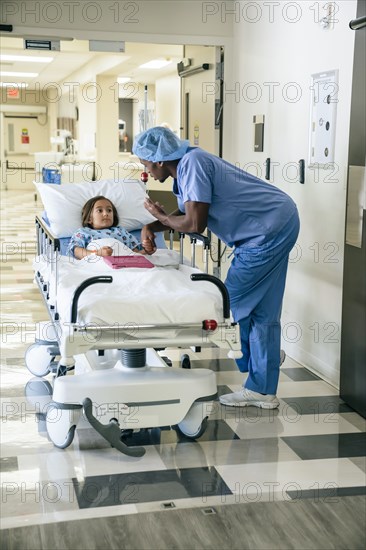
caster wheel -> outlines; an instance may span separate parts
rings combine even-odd
[[[207,421],[208,417],[205,409],[202,402],[195,401],[191,406],[184,418],[177,424],[177,429],[186,437],[191,439],[195,439],[199,437],[203,434],[207,427],[208,422]]]
[[[25,362],[26,366],[30,372],[34,375],[38,377],[43,377],[47,375],[50,371],[50,366],[54,358],[49,354],[47,345],[42,345],[35,343],[30,346],[27,350],[25,354]]]
[[[196,439],[202,436],[203,434],[206,430],[208,423],[208,419],[206,418],[208,417],[204,418],[201,424],[198,428],[193,434],[190,429],[185,426],[183,422],[177,425],[177,428],[179,432],[187,438],[192,439]]]
[[[190,369],[191,367],[191,362],[190,358],[188,354],[183,354],[181,357],[181,367],[186,369]]]
[[[56,447],[63,449],[67,448],[72,443],[77,423],[80,417],[81,411],[81,407],[76,409],[60,409],[51,403],[47,409],[46,420],[47,431],[50,439]]]
[[[65,439],[64,443],[55,445],[57,447],[61,449],[64,449],[68,447],[72,442],[73,441],[76,427],[74,424],[69,430]]]

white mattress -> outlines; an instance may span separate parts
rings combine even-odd
[[[200,271],[185,265],[177,266],[177,257],[169,250],[160,252],[157,256],[153,255],[149,258],[158,263],[171,263],[171,267],[155,267],[151,269],[132,268],[115,270],[107,266],[100,257],[96,261],[76,260],[62,256],[58,261],[57,309],[63,322],[69,321],[73,293],[79,284],[87,278],[98,275],[110,275],[114,278],[112,284],[97,284],[87,288],[80,296],[78,310],[78,321],[85,323],[97,323],[101,325],[117,323],[156,324],[192,323],[201,322],[205,319],[214,319],[221,323],[223,319],[221,292],[210,282],[192,282],[189,275]],[[50,266],[39,256],[35,261],[34,268],[42,273],[45,279],[50,279]],[[51,277],[50,303],[54,302],[55,285]]]

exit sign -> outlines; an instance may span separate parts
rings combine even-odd
[[[19,87],[8,87],[7,90],[7,98],[15,99],[19,99],[20,96]]]

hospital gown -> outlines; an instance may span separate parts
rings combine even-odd
[[[87,227],[80,227],[72,236],[67,250],[67,254],[73,255],[73,251],[75,247],[86,248],[91,241],[107,238],[113,238],[123,243],[131,249],[140,248],[140,244],[134,236],[121,226],[116,226],[104,229],[94,229]]]

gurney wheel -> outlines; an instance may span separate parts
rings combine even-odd
[[[63,449],[67,448],[72,443],[77,423],[80,417],[81,411],[81,407],[76,409],[61,409],[51,403],[47,410],[46,421],[48,435],[50,439],[56,447]]]
[[[203,420],[197,431],[193,434],[188,428],[187,430],[185,424],[184,426],[184,421],[181,423],[177,425],[178,431],[183,434],[186,438],[195,439],[201,437],[206,430],[208,423],[208,419],[207,417],[203,419]]]
[[[30,372],[34,375],[38,377],[43,377],[47,375],[50,371],[50,367],[52,360],[53,362],[54,357],[51,357],[48,351],[48,346],[35,343],[34,342],[27,350],[25,354],[25,362],[26,366]]]
[[[55,444],[57,443],[53,442],[56,447],[63,449],[67,448],[72,442],[74,438],[74,435],[76,427],[74,424],[69,430],[69,431],[63,444]]]

